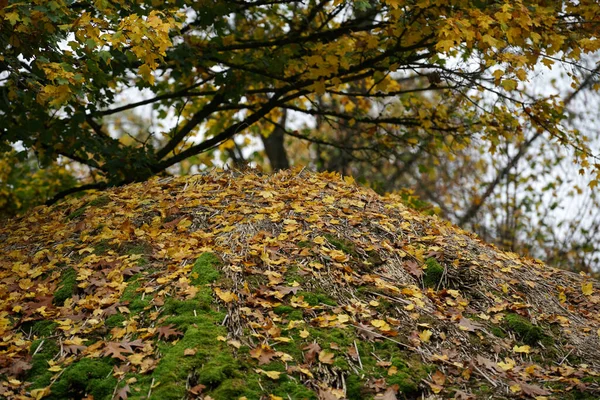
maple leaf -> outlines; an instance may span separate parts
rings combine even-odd
[[[127,359],[123,354],[133,353],[134,351],[123,348],[120,343],[116,342],[107,342],[104,349],[102,353],[105,356],[109,356],[113,358],[116,358],[123,361]]]
[[[26,371],[30,370],[32,368],[32,364],[21,359],[17,359],[19,360],[13,360],[9,368],[1,370],[3,371],[1,372],[8,372],[13,375],[18,377]]]
[[[249,354],[254,358],[258,359],[259,365],[263,365],[271,362],[272,358],[276,357],[276,352],[266,345],[262,345],[254,349],[250,350]]]
[[[318,357],[316,356],[320,353],[321,349],[320,345],[316,342],[313,342],[302,348],[306,351],[304,355],[304,362],[309,365],[313,363],[313,361]]]
[[[197,384],[199,385],[194,386],[188,390],[190,394],[196,396],[200,395],[205,388],[206,388],[206,386],[201,384]]]
[[[423,275],[424,271],[421,267],[419,267],[418,263],[413,260],[407,260],[403,265],[406,270],[412,275],[417,278],[419,278]]]
[[[180,336],[184,333],[172,328],[176,325],[170,324],[166,326],[162,326],[158,328],[157,329],[159,339],[167,340],[172,336]]]
[[[117,390],[113,398],[113,400],[117,399],[118,400],[126,400],[128,397],[129,392],[130,394],[130,389],[128,384]]]

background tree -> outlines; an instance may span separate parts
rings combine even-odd
[[[5,50],[0,57],[0,147],[4,151],[34,152],[42,167],[69,160],[87,168],[88,174],[75,176],[82,182],[55,195],[51,201],[78,191],[143,180],[155,174],[193,172],[228,158],[238,165],[262,160],[250,149],[261,142],[273,170],[301,161],[320,169],[334,169],[391,190],[411,180],[420,187],[419,192],[467,226],[482,226],[484,204],[496,207],[500,187],[527,187],[531,170],[522,166],[534,145],[576,164],[587,174],[591,189],[598,184],[600,166],[587,138],[571,124],[565,98],[537,91],[531,85],[540,69],[561,65],[588,68],[588,76],[573,72],[567,77],[575,91],[595,89],[597,69],[584,64],[600,47],[600,9],[595,1],[557,1],[535,0],[507,1],[458,0],[450,4],[433,0],[329,1],[319,0],[193,1],[120,3],[64,0],[23,2],[0,1],[0,42]],[[493,234],[499,239],[514,232],[520,222],[514,219],[526,200],[499,196],[506,208],[505,224]],[[127,125],[116,123],[140,109],[149,110],[143,131]],[[447,186],[441,191],[432,181]]]

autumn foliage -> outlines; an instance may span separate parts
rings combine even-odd
[[[499,398],[592,399],[600,396],[600,285],[590,277],[553,269],[536,260],[501,251],[445,221],[407,209],[396,195],[383,197],[335,174],[315,174],[299,169],[269,175],[217,171],[188,178],[157,178],[34,209],[30,214],[11,221],[0,229],[0,396],[7,398],[182,399],[396,399],[434,396],[461,399]]]

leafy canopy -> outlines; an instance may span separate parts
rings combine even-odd
[[[393,149],[427,146],[450,152],[466,148],[475,136],[489,142],[492,152],[501,140],[525,142],[525,129],[549,136],[557,144],[570,146],[582,168],[596,168],[591,185],[597,185],[600,167],[588,148],[587,138],[560,125],[565,118],[564,101],[552,96],[523,96],[524,89],[540,65],[551,66],[556,62],[577,64],[581,58],[600,49],[599,7],[594,0],[525,0],[515,1],[459,0],[299,1],[295,0],[171,1],[107,1],[35,0],[31,2],[0,1],[0,42],[5,51],[0,56],[0,145],[3,151],[34,150],[43,166],[65,158],[88,166],[95,181],[81,188],[99,187],[144,179],[191,158],[195,164],[209,165],[219,145],[224,153],[236,145],[230,139],[241,134],[266,138],[279,128],[291,136],[328,145],[330,141],[311,132],[289,130],[284,121],[289,111],[333,124],[356,125],[363,145],[353,149],[374,157],[389,157]],[[119,137],[112,127],[115,116],[151,104],[154,119],[176,122],[156,126],[143,137]],[[573,89],[588,84],[572,74]],[[142,90],[143,98],[131,97],[131,87]]]

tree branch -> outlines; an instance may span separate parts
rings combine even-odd
[[[71,194],[93,189],[100,190],[105,189],[109,185],[104,182],[98,182],[100,183],[87,184],[71,188],[60,192],[55,195],[50,199],[45,202],[45,205],[49,206],[53,204]]]

